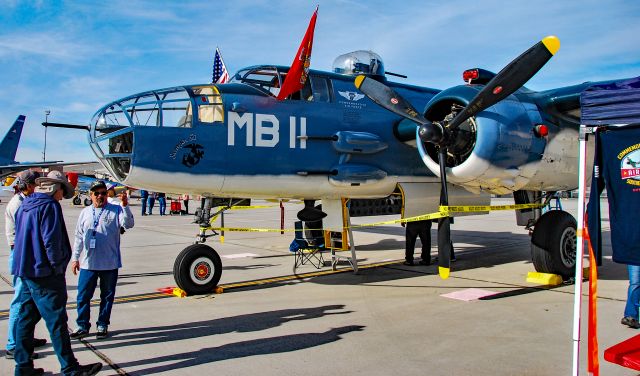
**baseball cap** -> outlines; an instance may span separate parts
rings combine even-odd
[[[90,187],[90,191],[92,191],[92,192],[100,188],[105,189],[107,189],[107,187],[104,181],[100,180],[97,180],[93,182]]]
[[[24,170],[17,174],[16,184],[19,190],[23,190],[27,189],[27,185],[31,184],[36,185],[36,179],[40,177],[40,175],[38,172],[30,170]]]

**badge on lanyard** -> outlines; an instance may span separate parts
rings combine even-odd
[[[92,236],[89,243],[89,249],[95,249],[96,245],[96,240],[95,236],[97,231],[97,227],[99,223],[100,217],[101,217],[103,212],[106,205],[104,206],[103,206],[97,218],[96,219],[95,212],[95,206],[93,209],[93,225]]]

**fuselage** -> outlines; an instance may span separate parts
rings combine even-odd
[[[288,198],[382,197],[393,192],[398,181],[434,181],[434,177],[425,167],[414,148],[398,140],[394,135],[394,126],[401,118],[381,108],[356,90],[352,77],[325,72],[311,71],[307,85],[300,93],[280,102],[274,96],[279,82],[269,87],[267,78],[281,81],[282,67],[258,66],[241,71],[231,83],[216,85],[193,85],[145,92],[110,103],[97,112],[92,121],[90,140],[93,149],[101,161],[122,184],[158,191],[225,197]],[[393,88],[422,109],[438,90],[393,83]]]

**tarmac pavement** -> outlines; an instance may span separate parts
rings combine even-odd
[[[527,273],[534,270],[530,260],[529,235],[516,225],[513,211],[501,211],[482,216],[456,218],[452,235],[457,258],[448,281],[439,279],[436,266],[404,266],[404,229],[397,224],[354,230],[359,265],[379,264],[383,266],[362,268],[358,274],[347,271],[299,279],[292,276],[293,257],[288,250],[293,234],[245,232],[226,233],[224,244],[212,238],[207,242],[221,254],[223,264],[222,285],[282,277],[281,281],[251,284],[245,287],[227,288],[223,293],[181,298],[161,294],[158,289],[175,286],[172,273],[175,256],[194,241],[197,230],[190,216],[139,216],[139,201],[133,200],[136,226],[122,236],[123,261],[108,339],[97,340],[93,334],[82,341],[72,340],[74,351],[81,363],[101,361],[105,365],[99,375],[210,375],[405,375],[571,375],[572,362],[573,284],[550,288],[525,282]],[[605,234],[605,260],[600,270],[598,305],[601,375],[635,375],[639,373],[603,360],[604,349],[640,333],[620,324],[628,285],[626,266],[612,263],[609,239]],[[273,205],[269,208],[231,211],[225,215],[225,225],[234,227],[279,228],[280,216],[278,205],[259,201],[253,204]],[[8,283],[6,241],[3,236],[0,258],[0,343],[6,343],[7,312],[13,291]],[[48,375],[59,373],[59,363],[49,343],[37,351],[42,358],[35,361],[36,367],[44,367]],[[73,207],[68,199],[62,203],[71,240],[81,207]],[[470,293],[486,290],[494,294],[471,302],[441,296],[454,292]],[[586,374],[586,325],[587,301],[585,297],[581,358],[581,374]],[[292,228],[296,213],[302,206],[296,203],[285,203],[286,228]],[[69,270],[67,277],[70,304],[76,302],[77,278]],[[0,376],[13,374],[14,362],[0,358]],[[389,216],[354,218],[354,224],[393,219]],[[576,200],[563,200],[564,208],[575,216]],[[37,324],[36,336],[49,339],[44,324]],[[69,307],[69,327],[75,328],[76,309]],[[435,225],[432,232],[432,256],[437,256]],[[303,266],[298,273],[317,271],[312,266]],[[511,200],[495,199],[492,204],[507,204]],[[92,308],[92,320],[96,319],[97,307]],[[4,228],[4,217],[0,215],[0,228]],[[602,228],[608,232],[606,220]]]

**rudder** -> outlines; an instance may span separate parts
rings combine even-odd
[[[0,163],[11,164],[15,162],[15,158],[23,127],[25,120],[25,115],[19,115],[5,136],[2,140],[0,144]]]

